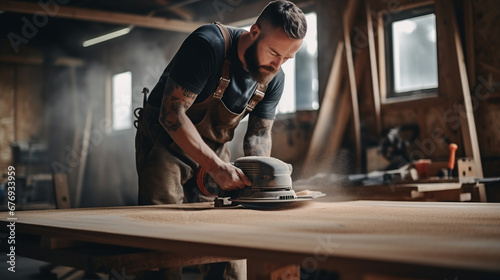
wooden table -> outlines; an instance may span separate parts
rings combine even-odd
[[[433,279],[500,279],[500,204],[483,203],[394,202],[384,201],[352,201],[328,203],[311,202],[299,208],[284,210],[264,211],[244,209],[216,209],[209,203],[173,205],[31,211],[15,211],[15,222],[16,254],[51,262],[76,265],[82,261],[79,256],[87,257],[86,269],[122,269],[128,273],[155,266],[202,263],[230,259],[248,259],[248,278],[260,278],[263,274],[275,279],[280,279],[278,275],[271,273],[268,268],[295,267],[302,266],[303,280],[316,269],[324,269],[337,272],[344,279],[380,279],[381,275],[395,279],[406,277]],[[9,224],[7,212],[2,212],[1,228],[4,232]],[[117,259],[107,258],[113,255],[122,257]]]

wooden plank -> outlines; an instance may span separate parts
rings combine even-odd
[[[355,138],[356,164],[358,172],[362,171],[361,170],[361,133],[359,111],[358,94],[356,82],[356,75],[354,67],[351,44],[351,31],[354,26],[355,14],[360,1],[354,0],[348,2],[347,8],[343,18],[343,28],[345,48],[345,52],[347,64],[349,86],[350,90],[352,112]]]
[[[210,203],[85,209],[78,209],[16,212],[16,236],[19,246],[28,246],[29,242],[22,240],[23,233],[112,245],[174,252],[181,255],[187,252],[201,256],[211,256],[216,252],[220,257],[256,259],[263,262],[304,265],[304,260],[314,260],[316,267],[340,271],[348,267],[350,271],[390,274],[395,273],[417,277],[424,275],[438,278],[450,273],[460,278],[474,275],[475,279],[500,275],[500,203],[453,203],[370,201],[351,201],[336,203],[310,203],[302,207],[280,211],[261,211],[241,209],[215,209]],[[104,246],[102,252],[116,254],[118,250],[106,250]],[[0,228],[6,228],[8,221],[2,220]],[[58,257],[53,254],[40,254],[41,257]]]
[[[67,209],[71,208],[71,203],[69,194],[69,190],[67,180],[67,174],[63,173],[54,173],[53,176],[53,181],[55,198],[56,208],[61,209]]]
[[[193,22],[188,22],[179,20],[148,16],[115,12],[111,12],[66,6],[59,5],[57,13],[50,14],[50,16],[73,19],[107,23],[125,25],[127,26],[132,25],[142,27],[173,31],[190,33],[205,23]],[[54,8],[47,5],[38,3],[38,4],[19,1],[2,1],[0,4],[0,10],[7,12],[25,13],[29,14],[42,13],[45,11],[50,11]]]
[[[456,18],[454,13],[449,13],[449,18],[451,25],[451,30],[453,37],[453,51],[456,55],[456,59],[458,74],[457,78],[461,87],[461,97],[465,106],[466,120],[461,123],[461,128],[466,156],[470,156],[474,159],[476,166],[476,174],[479,178],[483,177],[482,165],[481,160],[481,155],[479,150],[473,105],[472,107],[471,92],[469,86],[461,41]],[[444,5],[449,8],[454,7],[452,2],[449,0],[445,0]]]
[[[308,177],[319,171],[317,166],[321,165],[321,157],[324,147],[328,140],[328,132],[330,131],[332,122],[331,123],[332,118],[335,114],[334,108],[339,99],[340,94],[339,93],[343,75],[342,70],[344,48],[343,41],[340,41],[337,47],[324,96],[320,108],[318,116],[303,166],[302,177]]]
[[[93,115],[92,107],[89,103],[87,110],[86,119],[82,137],[81,140],[81,151],[78,165],[78,169],[75,194],[75,202],[74,200],[75,207],[79,207],[80,203],[83,186],[85,170],[86,165],[87,161],[89,147],[90,141],[90,131],[92,123]]]
[[[368,41],[370,65],[370,69],[372,85],[374,105],[374,109],[378,136],[381,137],[382,131],[381,116],[381,112],[379,82],[376,52],[372,18],[370,5],[368,0],[366,3],[366,15],[367,21]],[[383,36],[379,32],[379,36]]]
[[[353,113],[352,99],[349,91],[350,87],[346,85],[344,89],[340,98],[340,104],[337,111],[333,121],[332,120],[333,126],[331,130],[323,152],[323,157],[332,159],[335,157],[335,153],[340,149],[349,121]],[[355,63],[354,67],[357,72],[364,72],[366,68],[368,60],[367,52],[361,51],[357,57]],[[362,80],[361,77],[361,73],[357,73],[356,76],[356,86],[360,85]]]
[[[476,72],[474,42],[474,21],[473,17],[474,13],[472,2],[472,0],[464,0],[464,8],[465,38],[465,44],[467,59],[467,70],[469,83],[473,89],[476,84]]]
[[[342,78],[344,74],[343,71],[348,63],[348,56],[352,59],[352,49],[346,50],[347,46],[341,39],[336,50],[334,60],[323,99],[320,108],[319,114],[303,167],[301,176],[305,178],[313,175],[319,172],[331,172],[331,164],[333,160],[333,154],[338,148],[337,142],[331,138],[333,129],[342,129],[350,119],[343,115],[353,113],[355,120],[355,132],[356,144],[358,166],[361,161],[361,147],[359,123],[359,112],[357,100],[357,92],[355,97],[351,93],[351,99],[355,99],[353,105],[349,106],[339,92],[341,92]],[[345,37],[344,42],[347,36],[350,43],[350,31],[354,22],[355,13],[358,5],[358,1],[350,1],[344,13],[343,21]],[[354,72],[354,67],[351,65],[349,80],[351,84],[351,91],[356,91],[356,82]],[[328,153],[325,153],[325,147],[328,147]],[[334,137],[342,137],[342,133]],[[351,107],[350,111],[345,107]],[[353,88],[352,83],[355,83]]]
[[[379,69],[378,67],[379,78],[380,90],[381,102],[384,103],[386,102],[387,92],[387,88],[386,65],[386,58],[385,51],[386,51],[385,47],[384,15],[383,13],[378,13],[377,33],[378,35],[378,63]]]
[[[354,129],[354,138],[356,150],[356,164],[358,172],[362,171],[361,170],[361,127],[359,119],[359,111],[358,94],[358,90],[356,84],[356,76],[354,68],[354,62],[352,57],[351,38],[351,34],[350,32],[352,28],[350,28],[347,25],[348,20],[344,18],[344,31],[345,49],[345,53],[347,64],[347,71],[348,75],[351,100],[352,113]],[[352,1],[348,3],[352,3]]]
[[[133,273],[152,269],[194,265],[218,262],[230,261],[235,259],[212,256],[181,255],[162,251],[139,249],[130,247],[120,247],[89,243],[78,246],[58,248],[49,248],[45,246],[39,246],[29,242],[18,245],[18,250],[19,254],[29,258],[45,261],[62,266],[72,267],[94,273],[108,273],[114,269],[120,271],[125,266],[127,273]]]

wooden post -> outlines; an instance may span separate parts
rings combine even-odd
[[[361,169],[361,133],[359,115],[359,106],[358,101],[356,81],[356,77],[354,67],[351,44],[351,39],[350,35],[352,28],[353,30],[356,9],[358,5],[359,0],[353,0],[348,2],[348,6],[344,14],[343,21],[343,25],[345,48],[345,52],[347,64],[348,75],[351,100],[352,112],[354,128],[355,140],[357,169],[359,173]]]
[[[311,176],[313,172],[318,172],[317,167],[318,168],[322,159],[323,147],[327,143],[329,131],[331,130],[332,121],[332,117],[336,115],[334,113],[335,104],[338,100],[342,81],[342,70],[344,45],[341,40],[337,46],[337,47],[324,96],[320,108],[318,117],[309,147],[309,149],[304,162],[302,174],[303,177],[307,177]]]
[[[370,12],[370,6],[368,1],[366,1],[366,11],[367,25],[368,39],[370,66],[373,93],[374,103],[374,107],[376,122],[378,136],[380,137],[382,132],[381,115],[380,90],[379,89],[379,80],[377,68],[377,59],[376,55],[374,35],[373,26],[372,20]],[[378,35],[381,36],[381,34]]]

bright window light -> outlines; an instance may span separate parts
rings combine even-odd
[[[112,80],[112,130],[121,130],[128,129],[132,127],[132,81],[131,72],[125,72],[113,75]]]
[[[438,87],[438,68],[437,55],[436,32],[436,18],[434,13],[414,17],[392,22],[392,39],[393,61],[392,65],[393,69],[393,84],[394,96],[436,88]]]

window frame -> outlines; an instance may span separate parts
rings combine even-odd
[[[394,78],[393,49],[393,38],[392,25],[394,22],[426,15],[433,14],[436,16],[436,34],[437,32],[437,16],[435,11],[434,4],[423,3],[422,5],[405,8],[395,14],[393,13],[390,14],[386,13],[381,14],[384,25],[382,29],[384,38],[383,41],[384,45],[384,59],[380,62],[385,64],[385,80],[381,81],[385,84],[386,91],[383,93],[382,100],[383,103],[389,103],[397,101],[403,101],[428,98],[431,97],[439,97],[439,61],[437,61],[438,86],[434,88],[420,89],[396,93],[395,90]],[[436,49],[439,54],[438,42],[436,40]]]

